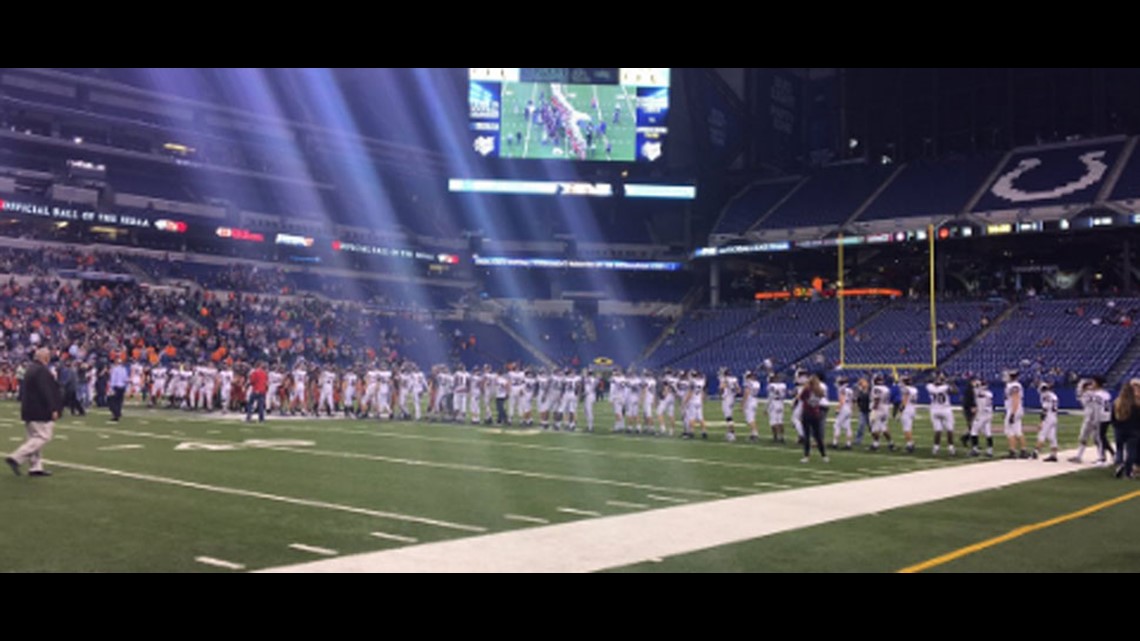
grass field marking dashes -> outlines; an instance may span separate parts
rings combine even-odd
[[[559,507],[555,510],[564,513],[592,517],[599,517],[603,515],[599,512],[568,507]]]
[[[523,515],[511,514],[504,514],[504,519],[530,523],[541,524],[545,525],[551,522],[547,519]]]
[[[779,490],[790,489],[794,486],[780,483],[766,482],[755,482],[754,485],[761,487],[765,487]]]
[[[610,506],[637,509],[646,509],[650,507],[649,505],[640,503],[631,502],[616,500],[609,500],[605,503]]]
[[[102,451],[110,451],[127,450],[142,449],[146,447],[141,444],[123,444],[121,445],[116,445],[100,447],[95,449]]]
[[[325,556],[334,556],[340,554],[335,550],[298,543],[292,543],[287,547],[297,550]]]
[[[646,496],[653,500],[662,502],[675,503],[687,503],[690,502],[686,499],[682,499],[675,497],[670,497],[658,495],[650,494]]]
[[[542,473],[538,472],[455,463],[448,463],[359,453],[306,449],[283,446],[265,446],[256,448],[260,451],[271,451],[358,460],[366,460],[413,466],[523,477],[572,483],[593,484],[649,491],[678,493],[707,498],[725,498],[723,493],[683,488],[668,487],[624,481]],[[93,428],[123,435],[140,436],[166,440],[183,440],[173,436],[125,430],[113,430],[106,428]],[[236,445],[240,444],[220,439],[196,439],[205,442],[213,441],[219,444]],[[90,428],[71,428],[80,430]]]
[[[339,428],[310,427],[295,425],[278,425],[272,427],[280,430],[331,432],[372,437],[439,442],[458,445],[479,444],[490,444],[496,447],[500,447],[550,452],[559,452],[620,459],[639,459],[671,462],[738,469],[746,469],[800,473],[812,473],[851,478],[862,478],[864,475],[841,471],[829,470],[809,470],[799,467],[774,463],[757,463],[725,461],[639,452],[604,450],[591,450],[568,447],[525,443],[503,442],[497,441],[493,443],[472,439],[462,439],[396,432]],[[773,450],[769,448],[762,448],[751,451],[795,454],[793,450]],[[434,423],[432,427],[460,427]]]
[[[1080,518],[1131,500],[1140,497],[1140,490],[1138,490],[1061,516],[1014,529],[1004,534],[959,549],[924,562],[901,569],[898,573],[918,573],[945,564],[986,549],[1046,528]]]
[[[217,493],[271,501],[314,508],[338,511],[379,518],[383,518],[468,532],[479,533],[487,532],[487,528],[428,518],[313,500],[275,495],[256,491],[225,487],[111,469],[81,464],[53,460],[47,462],[58,467],[142,481]]]
[[[205,556],[194,557],[196,562],[216,567],[232,570],[244,570],[245,566],[241,564]]]
[[[417,538],[374,531],[370,532],[370,536],[377,538],[409,544],[413,544],[418,542]]]

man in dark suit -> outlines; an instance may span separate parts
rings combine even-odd
[[[40,348],[35,351],[34,361],[28,368],[22,383],[21,415],[26,425],[27,440],[5,460],[15,475],[20,476],[20,467],[25,461],[29,463],[29,476],[38,477],[51,476],[50,472],[43,469],[42,449],[52,438],[54,430],[54,422],[59,419],[62,408],[62,393],[55,377],[47,366],[50,361],[50,349]]]

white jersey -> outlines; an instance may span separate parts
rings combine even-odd
[[[1053,391],[1046,391],[1041,394],[1041,406],[1042,414],[1046,417],[1052,416],[1054,417],[1058,414],[1059,398]]]
[[[295,388],[300,389],[304,388],[307,377],[307,372],[302,369],[297,369],[292,372],[293,381]]]
[[[508,376],[500,374],[495,379],[495,385],[496,387],[495,392],[496,398],[504,399],[508,397],[511,388],[510,384],[510,380]]]
[[[481,372],[475,371],[470,374],[468,381],[470,393],[473,397],[477,397],[481,396],[483,383],[483,376]]]
[[[582,376],[574,374],[563,378],[563,398],[577,398],[578,391],[582,381]]]
[[[703,396],[706,385],[706,379],[702,377],[690,381],[689,406],[700,406],[703,401]]]
[[[460,371],[462,372],[457,372],[453,375],[454,393],[463,395],[468,394],[470,382],[470,375],[466,372]]]
[[[839,408],[839,412],[851,412],[852,408],[852,402],[854,397],[854,393],[851,387],[846,385],[842,385],[837,388],[837,401]]]
[[[524,372],[517,370],[508,373],[509,384],[513,392],[521,391],[521,389],[524,385],[525,381],[525,376]]]
[[[732,402],[735,398],[740,388],[738,380],[735,376],[722,376],[719,381],[721,396],[726,402]]]
[[[380,371],[376,369],[366,370],[364,377],[366,388],[374,390],[378,384],[380,375]]]
[[[937,384],[931,383],[926,386],[927,391],[930,396],[930,411],[933,413],[943,413],[951,411],[951,391],[949,385],[945,384]]]
[[[588,404],[593,404],[596,400],[598,380],[597,376],[591,373],[586,376],[584,383],[585,403]]]
[[[321,372],[319,379],[319,384],[322,389],[331,391],[336,381],[336,374],[332,371],[326,371]]]
[[[354,391],[359,378],[356,372],[350,370],[343,376],[343,381],[345,388]]]
[[[610,396],[611,400],[614,404],[623,403],[624,401],[626,382],[626,378],[622,375],[614,375],[610,381]]]
[[[156,367],[151,370],[151,377],[152,385],[158,388],[164,387],[168,376],[168,370],[164,367]]]
[[[222,389],[232,389],[233,382],[235,375],[232,369],[227,369],[219,372],[218,376]]]
[[[761,384],[758,380],[753,379],[751,380],[746,380],[743,389],[743,401],[746,406],[755,406],[758,402]]]
[[[1018,414],[1023,414],[1024,410],[1024,404],[1025,400],[1022,386],[1020,382],[1016,381],[1010,381],[1005,388],[1005,399],[1006,413],[1009,414],[1012,407],[1012,396],[1017,395],[1020,400],[1020,408]]]
[[[143,365],[140,363],[133,363],[130,367],[130,373],[129,371],[130,380],[133,385],[137,386],[142,382],[143,370]]]
[[[269,388],[275,389],[280,387],[284,381],[285,376],[282,372],[274,371],[268,372],[268,384]]]
[[[412,376],[412,389],[415,394],[422,394],[427,388],[427,383],[426,378],[422,371],[415,371]]]
[[[986,415],[991,417],[993,413],[993,394],[988,387],[983,386],[975,388],[976,411],[978,416]]]
[[[378,373],[377,384],[382,393],[387,393],[390,391],[393,379],[393,373],[389,370],[382,370]]]
[[[879,384],[872,387],[871,394],[871,412],[886,413],[890,406],[889,397],[890,399],[890,389],[884,385]]]
[[[644,377],[640,380],[642,381],[642,388],[645,401],[648,402],[654,399],[656,395],[657,382],[655,378],[649,377]]]
[[[640,395],[642,381],[640,377],[634,376],[627,376],[624,384],[625,393],[624,397],[627,403],[636,402]]]
[[[787,395],[787,384],[780,382],[774,382],[768,384],[768,397],[769,405],[776,404],[782,405]]]
[[[1091,397],[1092,404],[1094,405],[1094,416],[1097,423],[1105,423],[1111,421],[1112,413],[1112,396],[1107,390],[1099,389],[1092,392]]]

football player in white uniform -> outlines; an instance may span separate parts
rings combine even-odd
[[[1096,408],[1096,419],[1098,426],[1098,465],[1107,465],[1107,456],[1114,456],[1115,452],[1108,439],[1108,429],[1111,425],[1113,400],[1110,392],[1105,388],[1106,382],[1103,376],[1095,376],[1093,380],[1093,390],[1092,394],[1093,402]]]
[[[626,380],[621,368],[615,367],[609,381],[609,393],[614,415],[614,432],[622,432],[626,431],[626,425],[624,413],[625,401],[625,392]]]
[[[726,441],[735,442],[735,428],[733,422],[733,413],[736,397],[740,390],[740,383],[736,376],[732,375],[728,368],[723,368],[719,377],[719,380],[722,412],[726,423]]]
[[[1045,443],[1050,445],[1050,454],[1042,460],[1048,462],[1057,462],[1058,445],[1056,436],[1059,399],[1048,382],[1043,382],[1039,387],[1041,406],[1041,424],[1033,457],[1038,459]]]
[[[593,409],[597,399],[597,392],[599,379],[596,373],[592,370],[583,369],[582,374],[584,382],[584,410],[587,424],[586,431],[592,433],[594,430],[594,416]]]
[[[785,442],[783,419],[787,394],[787,385],[780,380],[780,375],[772,372],[769,376],[767,395],[768,402],[767,406],[768,416],[773,442],[781,443]]]
[[[1005,389],[1005,413],[1004,430],[1009,446],[1009,452],[1006,458],[1029,458],[1029,453],[1026,447],[1026,442],[1023,434],[1022,421],[1024,410],[1024,400],[1023,387],[1018,380],[1018,372],[1011,371],[1006,374],[1007,382]]]
[[[155,407],[161,399],[167,386],[168,369],[161,364],[151,369],[150,375],[152,377],[150,382],[151,386],[149,403],[151,407]]]
[[[335,410],[334,395],[334,390],[337,376],[331,365],[326,365],[319,375],[319,395],[315,414],[318,418],[323,407],[330,418]]]
[[[482,401],[483,395],[484,379],[482,369],[476,366],[471,371],[468,381],[469,390],[468,407],[468,420],[473,424],[478,424],[481,419]]]
[[[538,383],[535,371],[531,368],[527,368],[524,373],[523,388],[521,395],[518,401],[523,424],[531,427],[534,423],[534,402],[538,389]]]
[[[849,385],[849,379],[843,376],[837,377],[838,410],[834,422],[833,440],[832,444],[833,448],[839,448],[840,434],[846,434],[846,439],[844,449],[848,450],[852,449],[852,431],[851,422],[854,399],[854,391]]]
[[[993,394],[985,383],[976,377],[972,382],[976,403],[976,414],[970,429],[971,448],[970,456],[975,457],[979,456],[979,435],[985,434],[986,439],[986,448],[985,453],[988,458],[993,456],[992,424],[994,411]]]
[[[671,368],[666,368],[660,383],[660,400],[657,407],[658,425],[658,434],[665,435],[667,426],[670,437],[674,434],[674,427],[676,407],[676,403],[678,396],[678,379]]]
[[[271,412],[275,409],[281,412],[282,408],[280,395],[282,386],[286,375],[281,370],[281,366],[275,366],[268,374],[267,403],[267,411]]]
[[[578,399],[582,384],[582,377],[573,370],[568,368],[564,371],[563,378],[563,391],[560,403],[560,423],[565,420],[568,431],[576,431],[576,422]]]
[[[931,452],[935,455],[939,453],[941,437],[944,432],[947,436],[947,450],[950,456],[955,456],[955,449],[953,433],[953,416],[951,404],[951,396],[955,389],[947,383],[944,373],[937,373],[934,382],[927,385],[927,391],[930,397],[930,415],[934,433],[934,444]],[[917,398],[917,390],[910,386],[908,378],[903,378],[904,385],[903,394],[904,398],[903,419],[904,430],[907,430],[908,421],[906,411],[911,409],[910,423],[913,424],[913,406]],[[908,434],[908,450],[913,450],[913,446]],[[908,394],[914,394],[910,401],[905,400]]]
[[[792,423],[798,437],[797,444],[803,445],[804,436],[801,401],[802,392],[808,381],[808,373],[804,370],[797,370],[795,373],[794,383],[792,415]]]
[[[759,397],[761,386],[755,375],[752,371],[746,371],[742,393],[742,404],[744,416],[747,426],[750,430],[749,440],[756,443],[759,439],[756,421],[756,412],[759,405]]]
[[[642,431],[642,419],[640,413],[641,380],[634,368],[629,367],[625,378],[623,412],[628,429],[635,430],[639,435]]]
[[[303,361],[299,361],[292,372],[292,380],[293,388],[290,397],[290,408],[291,414],[295,414],[299,411],[305,416],[305,403],[306,383],[308,376],[308,372]]]
[[[641,377],[641,420],[638,421],[643,424],[647,432],[652,433],[655,414],[654,411],[657,398],[657,379],[649,369],[643,369]]]
[[[345,372],[342,378],[342,389],[341,393],[343,414],[347,417],[356,413],[357,387],[359,383],[359,377],[355,368],[349,367]]]
[[[699,424],[701,431],[701,438],[707,440],[708,436],[703,413],[704,392],[706,388],[706,380],[703,374],[694,369],[689,371],[689,389],[684,402],[685,414],[685,430],[681,436],[690,439],[694,438],[693,427]]]
[[[889,451],[894,451],[895,447],[890,434],[888,422],[890,407],[890,389],[885,384],[884,376],[876,374],[872,380],[873,386],[871,392],[871,428],[873,441],[870,449],[876,451],[880,448],[880,439],[886,439]]]
[[[232,399],[233,386],[235,375],[233,368],[228,366],[218,372],[218,376],[219,394],[221,406],[223,412],[229,412]]]
[[[461,423],[467,421],[470,377],[464,365],[460,364],[453,376],[454,421],[455,420]]]

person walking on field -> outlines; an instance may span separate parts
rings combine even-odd
[[[59,419],[63,406],[61,389],[55,377],[47,366],[50,361],[50,351],[46,348],[38,348],[35,353],[32,365],[27,369],[21,385],[22,396],[21,405],[21,418],[25,423],[27,439],[19,448],[4,460],[18,477],[21,473],[21,467],[26,461],[29,465],[29,476],[38,477],[49,477],[52,473],[43,468],[42,449],[52,438],[54,430],[54,422]]]

